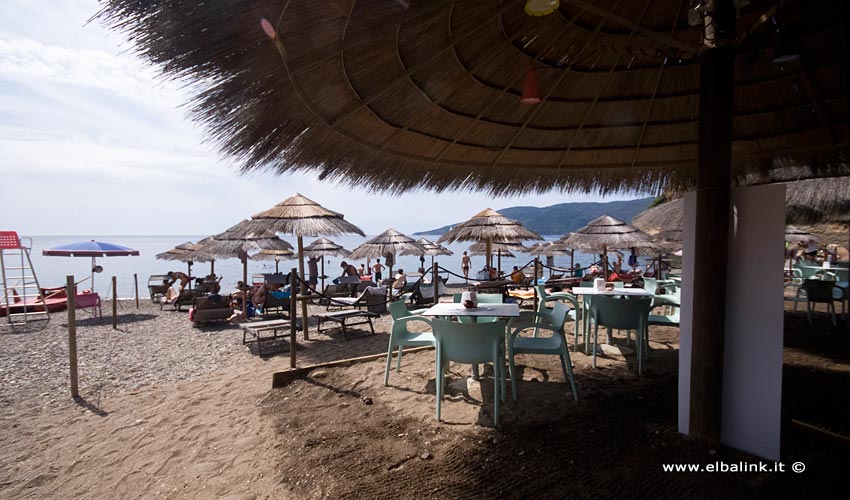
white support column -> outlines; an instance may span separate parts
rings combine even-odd
[[[727,309],[724,355],[721,443],[772,460],[778,460],[780,452],[780,434],[784,305],[782,297],[782,279],[785,188],[783,184],[734,189],[732,193],[733,225],[730,231],[726,305]],[[696,201],[694,193],[688,193],[685,198],[683,220],[684,232],[683,278],[679,374],[679,431],[688,434],[690,386],[690,369],[693,291],[691,286],[695,265],[693,254]]]

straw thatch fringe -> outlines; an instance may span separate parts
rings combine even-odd
[[[258,230],[250,224],[248,220],[244,220],[225,231],[204,240],[197,252],[208,257],[241,257],[254,250],[287,250],[292,251],[292,246],[287,242],[279,238],[271,231]]]
[[[292,259],[295,254],[292,250],[286,249],[263,249],[250,257],[253,260],[273,260],[278,261]]]
[[[422,248],[411,248],[400,251],[400,255],[416,255],[421,256],[426,255],[430,256],[453,255],[452,251],[425,238],[421,238],[415,241]]]
[[[401,191],[426,187],[436,190],[473,189],[498,194],[558,190],[614,193],[691,187],[697,155],[698,79],[697,49],[702,43],[702,28],[683,26],[681,1],[631,2],[599,0],[590,4],[561,3],[558,14],[535,19],[523,13],[522,2],[388,2],[381,0],[334,2],[259,0],[160,1],[105,0],[97,17],[107,26],[125,33],[141,56],[159,67],[166,77],[180,79],[193,91],[190,116],[205,126],[209,140],[242,165],[243,170],[310,171],[325,179],[375,190]],[[770,62],[776,37],[771,25],[760,20],[769,6],[756,1],[740,9],[739,27],[755,27],[738,47],[733,134],[735,175],[769,172],[781,162],[831,166],[845,162],[847,141],[845,2],[784,2],[778,14],[798,39],[804,59],[779,67]],[[527,62],[537,64],[543,102],[532,109],[517,102]],[[315,223],[279,226],[274,230],[308,235],[321,233]],[[267,18],[277,32],[274,41],[264,35],[258,19]],[[649,27],[637,35],[623,20]]]

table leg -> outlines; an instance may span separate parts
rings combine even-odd
[[[472,376],[473,380],[478,381],[480,377],[478,365],[473,363],[472,368]],[[477,316],[472,316],[472,320],[473,324],[478,322]]]

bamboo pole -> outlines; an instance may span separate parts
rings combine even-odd
[[[138,278],[138,274],[134,272],[134,277],[135,297],[135,301],[136,307],[138,310],[140,306],[139,301],[139,297]]]
[[[117,280],[116,276],[112,276],[112,325],[113,329],[117,329]]]
[[[297,272],[296,268],[291,268],[290,273],[290,309],[289,314],[290,318],[290,337],[289,341],[290,345],[290,364],[291,368],[295,368],[297,363],[296,354],[296,329],[297,311],[296,294]],[[302,320],[302,322],[306,327],[306,321]]]
[[[77,347],[76,340],[76,307],[75,302],[76,290],[75,280],[73,275],[67,275],[66,280],[67,312],[69,356],[70,378],[70,389],[72,398],[79,399],[78,384]]]

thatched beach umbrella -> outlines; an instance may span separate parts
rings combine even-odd
[[[410,252],[424,252],[424,249],[413,239],[393,229],[388,229],[379,235],[371,239],[352,250],[350,258],[354,259],[379,257],[384,257],[388,254],[395,255],[393,254],[405,251]],[[390,277],[392,274],[393,262],[388,263]]]
[[[243,265],[243,281],[247,286],[247,264],[249,252],[263,250],[292,250],[292,246],[287,242],[279,238],[271,231],[258,230],[246,219],[225,231],[207,239],[199,251],[209,257],[232,257],[239,258]]]
[[[476,243],[471,245],[468,249],[471,256],[475,256],[486,255],[487,250],[485,243]],[[504,256],[508,258],[515,258],[516,256],[512,251],[505,248],[497,250],[500,256]]]
[[[194,252],[200,248],[197,244],[188,241],[178,245],[171,249],[156,255],[156,259],[171,261],[179,261],[188,263],[187,274],[191,277],[192,269],[195,259]]]
[[[519,242],[525,240],[543,240],[539,234],[524,227],[518,222],[508,218],[494,210],[487,208],[466,221],[456,226],[438,239],[437,243],[462,241],[481,242],[485,243],[486,249],[486,265],[492,268],[492,250],[494,241],[507,242]]]
[[[275,274],[279,273],[279,262],[282,260],[287,260],[293,256],[294,252],[290,249],[264,249],[249,258],[253,260],[275,260]]]
[[[564,240],[565,244],[589,248],[602,252],[603,257],[604,275],[607,280],[608,273],[608,262],[607,255],[609,249],[623,249],[632,247],[653,249],[658,247],[650,236],[618,219],[607,215],[603,215],[593,220]]]
[[[785,241],[792,243],[802,242],[807,243],[811,241],[819,242],[819,239],[808,231],[792,225],[787,225],[785,231]]]
[[[399,255],[419,255],[424,267],[424,256],[427,255],[431,256],[431,266],[433,269],[435,257],[439,255],[453,255],[452,251],[423,237],[415,241],[422,249],[406,249],[401,251]]]
[[[251,225],[275,232],[293,235],[297,237],[298,258],[300,279],[305,283],[303,236],[314,237],[321,235],[358,234],[365,236],[362,230],[344,219],[342,214],[325,208],[299,193],[296,193],[273,207],[252,216]],[[307,311],[307,302],[302,301],[302,314],[306,319]],[[306,320],[303,324],[304,332],[308,332]]]
[[[497,264],[496,269],[501,276],[501,257],[503,256],[511,258],[515,258],[515,252],[524,253],[529,253],[529,249],[517,241],[503,241],[495,240],[491,242],[489,251],[496,254],[497,258]],[[469,251],[474,255],[486,255],[487,250],[487,246],[485,242],[480,242],[470,246]]]
[[[343,257],[348,256],[351,252],[343,247],[328,239],[324,238],[318,238],[304,248],[302,252],[304,256],[311,257],[321,257],[321,287],[324,291],[325,280],[324,263],[324,256],[339,256]]]

